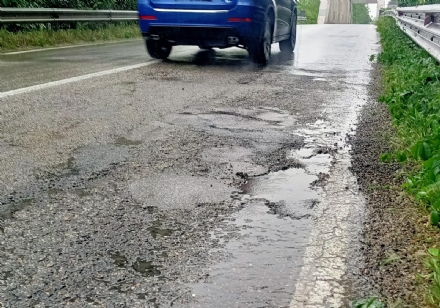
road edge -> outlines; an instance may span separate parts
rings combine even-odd
[[[406,194],[401,185],[403,181],[405,171],[399,163],[385,163],[380,160],[380,155],[393,150],[392,141],[396,136],[388,106],[376,100],[364,106],[361,113],[357,133],[351,141],[353,147],[352,154],[353,172],[357,178],[358,183],[365,196],[366,202],[366,219],[363,226],[362,243],[361,252],[364,257],[364,264],[360,270],[363,275],[362,279],[369,281],[376,293],[371,295],[371,289],[363,289],[361,285],[356,286],[359,296],[366,297],[377,295],[390,307],[412,307],[416,308],[429,307],[423,295],[428,285],[427,280],[419,280],[420,276],[428,274],[424,266],[426,246],[424,241],[428,236],[436,236],[426,228],[427,217],[412,197]],[[382,72],[380,64],[374,64],[374,82],[370,87],[371,97],[379,97],[381,90],[381,76]]]

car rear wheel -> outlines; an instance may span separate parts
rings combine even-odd
[[[147,50],[151,57],[159,59],[166,59],[170,55],[172,47],[167,41],[161,40],[152,40],[150,39],[146,41],[146,44]]]
[[[297,19],[296,14],[293,14],[291,20],[290,30],[291,28],[289,39],[284,40],[279,42],[279,47],[281,51],[281,52],[288,53],[292,53],[294,50],[296,42],[296,33]]]
[[[255,63],[265,65],[269,62],[271,55],[272,33],[271,19],[267,16],[265,20],[265,25],[262,37],[260,39],[257,43],[253,45],[249,48],[249,52],[252,59]]]

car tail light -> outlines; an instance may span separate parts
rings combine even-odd
[[[139,18],[141,20],[157,20],[156,16],[150,15],[140,15]]]
[[[251,18],[228,18],[228,22],[250,22],[252,21]]]

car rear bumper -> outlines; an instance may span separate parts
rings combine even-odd
[[[139,6],[139,24],[144,38],[149,39],[164,39],[175,45],[196,45],[206,47],[227,47],[241,45],[246,46],[260,36],[261,30],[261,26],[264,15],[257,7],[249,6],[242,6],[238,5],[229,10],[189,10],[157,9],[145,4],[145,6]],[[148,16],[149,20],[143,20],[141,16]]]
[[[206,47],[228,47],[240,45],[247,45],[248,40],[252,38],[249,36],[243,36],[235,27],[212,27],[190,26],[155,26],[157,25],[149,27],[149,33],[143,33],[144,38],[149,39],[164,39],[174,45],[194,45]]]

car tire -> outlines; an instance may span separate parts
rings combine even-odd
[[[167,41],[161,40],[152,40],[150,39],[146,41],[146,44],[147,50],[151,57],[158,59],[166,59],[170,55],[172,47]]]
[[[295,12],[292,16],[291,20],[292,20],[290,27],[290,37],[287,39],[279,42],[279,47],[282,53],[292,53],[294,50],[296,43],[296,39],[297,19]]]
[[[269,62],[271,55],[272,33],[272,27],[270,18],[266,15],[265,23],[262,35],[258,42],[250,47],[249,50],[250,55],[253,61],[258,64],[265,65]]]

